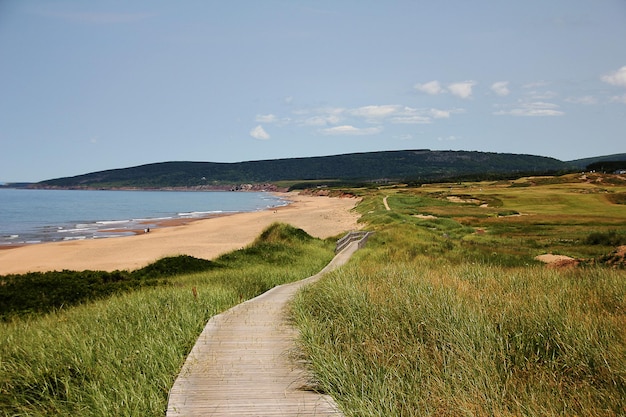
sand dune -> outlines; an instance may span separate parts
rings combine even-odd
[[[352,210],[359,200],[353,198],[343,198],[307,196],[291,193],[282,195],[294,203],[277,209],[248,213],[242,213],[197,221],[179,226],[156,229],[148,233],[134,236],[91,240],[45,243],[0,250],[0,275],[33,271],[70,270],[101,270],[132,269],[139,268],[165,256],[184,254],[207,259],[212,259],[224,253],[241,248],[249,244],[269,225],[275,222],[284,222],[303,229],[311,235],[316,237],[325,238],[360,228],[357,222],[359,215]]]

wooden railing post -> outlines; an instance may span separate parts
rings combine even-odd
[[[343,237],[337,241],[335,252],[336,253],[340,252],[353,241],[359,241],[359,248],[362,248],[365,244],[370,235],[375,232],[363,231],[353,231],[348,233]]]

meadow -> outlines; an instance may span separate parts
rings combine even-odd
[[[84,276],[89,285],[77,286],[81,291],[81,297],[74,297],[70,285],[62,286],[53,297],[44,298],[37,283],[40,275],[25,276],[25,282],[20,283],[18,277],[1,278],[0,297],[5,306],[15,306],[8,301],[30,296],[38,301],[27,309],[7,308],[0,326],[0,416],[46,416],[69,415],[92,416],[153,416],[165,414],[168,392],[194,343],[210,317],[282,283],[303,279],[320,271],[333,257],[334,242],[314,239],[301,230],[285,225],[275,224],[267,229],[248,247],[222,256],[212,261],[191,260],[186,257],[168,258],[136,272],[118,271],[113,273],[77,272],[64,271],[56,274],[57,282],[65,280],[75,284]],[[65,296],[75,305],[70,307],[62,301]],[[55,273],[43,274],[44,279],[54,277]],[[28,292],[17,297],[16,292]]]
[[[413,188],[399,186],[361,191],[364,201],[358,206],[368,227],[377,232],[348,265],[300,293],[293,306],[293,317],[301,331],[301,346],[317,379],[318,389],[333,396],[347,416],[538,416],[553,415],[610,416],[626,415],[626,273],[623,260],[609,265],[601,261],[619,245],[626,244],[626,207],[621,198],[626,190],[625,181],[609,176],[576,176],[529,178],[512,181],[472,183],[434,184]],[[547,252],[578,258],[578,266],[549,267],[533,258]]]

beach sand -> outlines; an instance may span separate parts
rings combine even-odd
[[[353,209],[359,201],[355,198],[305,196],[294,193],[285,193],[279,195],[293,202],[287,206],[258,212],[242,213],[190,222],[186,224],[154,229],[148,233],[140,233],[133,236],[36,244],[0,250],[0,275],[40,271],[65,270],[103,270],[108,271],[140,268],[165,256],[186,255],[207,259],[213,259],[222,254],[248,246],[266,227],[275,222],[286,223],[304,230],[314,237],[325,238],[361,228],[357,223],[359,216]]]

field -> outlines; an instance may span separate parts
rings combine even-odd
[[[608,255],[626,242],[626,209],[623,198],[626,185],[622,179],[608,176],[577,176],[531,178],[515,181],[462,184],[434,184],[418,188],[394,187],[361,191],[365,199],[359,207],[365,220],[376,233],[352,263],[299,294],[292,312],[302,332],[301,345],[318,379],[318,388],[334,396],[347,416],[529,416],[564,415],[613,416],[626,415],[626,274],[623,257]],[[548,267],[533,258],[547,252],[570,256],[574,261]]]

